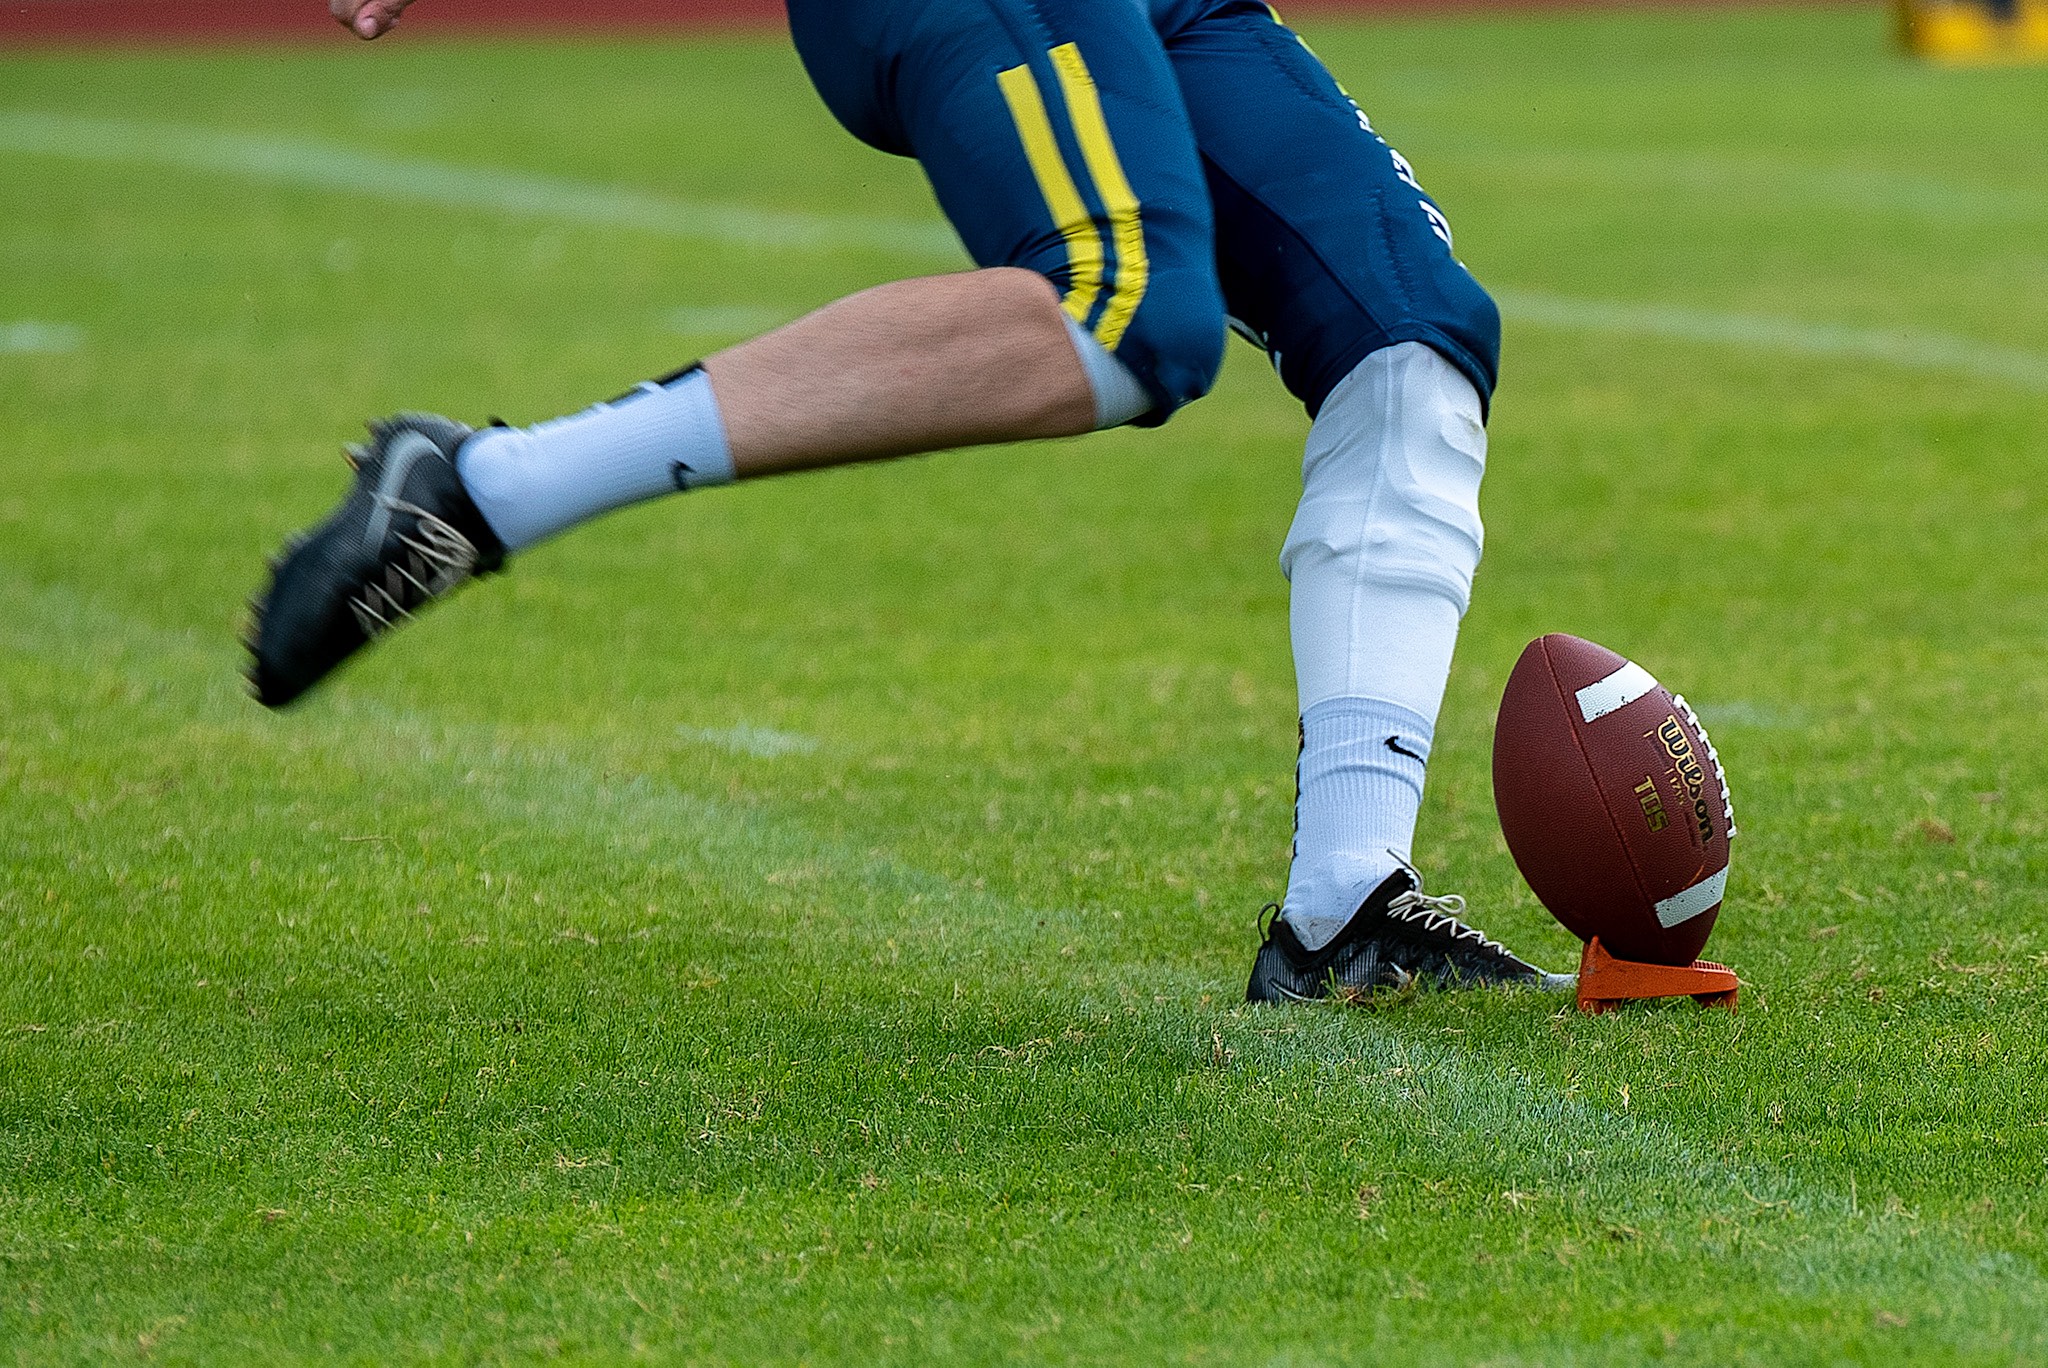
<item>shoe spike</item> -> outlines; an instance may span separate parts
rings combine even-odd
[[[369,457],[368,449],[359,443],[352,442],[345,445],[343,449],[344,458],[352,471],[360,471],[362,465]]]

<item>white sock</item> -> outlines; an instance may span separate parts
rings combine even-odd
[[[466,488],[509,552],[519,552],[605,512],[679,490],[729,483],[736,477],[722,417],[707,374],[696,368],[665,383],[647,382],[619,400],[526,429],[494,428],[482,430],[463,445],[456,464]],[[1115,427],[1151,411],[1153,401],[1126,366],[1069,318],[1069,333],[1094,394],[1098,427]]]
[[[1304,460],[1304,494],[1281,559],[1292,585],[1290,615],[1303,729],[1295,850],[1283,915],[1305,944],[1317,949],[1340,931],[1365,895],[1410,855],[1428,751],[1484,538],[1477,503],[1486,445],[1478,394],[1464,375],[1430,347],[1407,342],[1372,354],[1331,393],[1312,430]]]
[[[646,382],[618,400],[528,428],[488,428],[463,443],[456,465],[466,488],[509,552],[521,551],[602,513],[669,493],[732,482],[734,470],[724,425],[708,376],[698,368],[664,383]]]
[[[1282,915],[1306,947],[1319,950],[1340,932],[1369,892],[1409,859],[1433,728],[1427,720],[1399,705],[1372,700],[1338,698],[1321,702],[1302,717],[1302,746],[1297,775],[1296,849]]]

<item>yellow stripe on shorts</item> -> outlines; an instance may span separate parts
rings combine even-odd
[[[1098,341],[1112,352],[1117,347],[1140,305],[1149,285],[1149,267],[1139,201],[1129,184],[1104,118],[1097,87],[1077,45],[1070,43],[1052,49],[1050,54],[1087,167],[1108,213],[1117,251],[1117,269],[1113,294],[1095,331]]]
[[[1038,83],[1027,65],[999,72],[998,84],[1008,105],[1029,162],[1053,222],[1066,241],[1072,276],[1063,304],[1066,312],[1085,328],[1100,294],[1105,264],[1104,242],[1060,151]]]
[[[1328,72],[1327,65],[1299,33],[1292,33],[1298,44]],[[1276,25],[1286,29],[1287,25],[1276,7],[1269,3],[1264,6]],[[1356,106],[1357,102],[1340,80],[1336,80],[1334,73],[1329,73],[1341,93]]]

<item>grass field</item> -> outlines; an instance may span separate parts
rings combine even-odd
[[[1745,831],[1714,951],[1748,981],[1739,1016],[1672,1006],[1585,1020],[1537,996],[1441,995],[1365,1010],[1241,1007],[1257,909],[1283,883],[1295,718],[1276,553],[1297,491],[1301,416],[1242,347],[1215,395],[1160,432],[948,457],[715,492],[631,512],[539,551],[282,717],[240,696],[235,625],[267,549],[330,503],[356,421],[404,405],[526,420],[568,409],[856,286],[954,263],[913,168],[862,150],[828,123],[786,47],[769,37],[624,46],[436,43],[424,6],[410,43],[221,53],[0,55],[0,1361],[491,1360],[1689,1363],[2039,1362],[2048,1357],[2048,753],[2048,229],[2048,73],[1930,73],[1887,55],[1882,15],[1843,10],[1313,24],[1309,35],[1450,210],[1463,254],[1507,303],[1509,358],[1493,426],[1489,552],[1445,713],[1420,849],[1432,886],[1466,893],[1480,925],[1556,968],[1577,950],[1521,886],[1494,824],[1487,773],[1492,705],[1528,637],[1568,629],[1631,653],[1699,702],[1729,768]]]

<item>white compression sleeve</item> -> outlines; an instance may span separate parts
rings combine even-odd
[[[1477,503],[1487,446],[1478,393],[1462,373],[1427,345],[1406,342],[1370,355],[1333,391],[1312,428],[1304,461],[1304,493],[1281,559],[1291,581],[1291,625],[1302,719],[1295,845],[1283,915],[1306,946],[1318,949],[1339,933],[1368,893],[1410,856],[1427,755],[1484,538]]]
[[[1132,372],[1087,330],[1068,315],[1063,315],[1071,338],[1087,376],[1095,401],[1097,431],[1128,423],[1152,410],[1155,402]]]
[[[1280,559],[1291,584],[1291,625],[1301,712],[1330,698],[1371,698],[1398,704],[1434,724],[1484,541],[1477,499],[1487,450],[1479,396],[1469,380],[1437,352],[1421,343],[1404,343],[1371,354],[1332,392],[1312,428],[1304,460],[1304,493]]]

